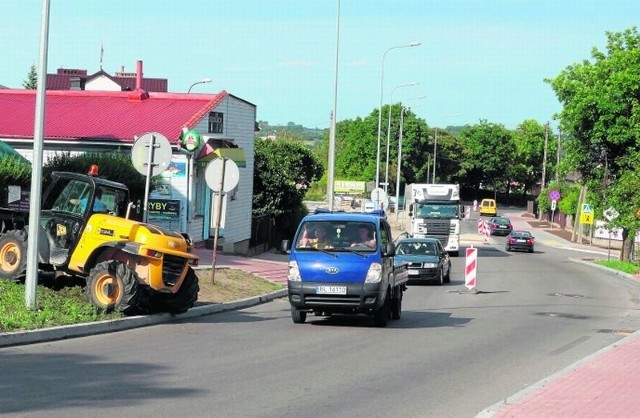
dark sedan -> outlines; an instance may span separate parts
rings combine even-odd
[[[440,241],[434,238],[405,238],[397,242],[396,249],[395,260],[396,264],[408,263],[409,283],[426,282],[434,282],[439,285],[450,282],[451,263],[449,255],[444,249]]]
[[[505,217],[500,216],[496,217],[493,217],[488,220],[488,225],[490,229],[490,235],[507,235],[513,230],[512,225],[509,219]]]
[[[534,250],[535,240],[529,231],[523,230],[513,230],[507,237],[505,244],[506,251],[519,250],[527,251],[533,254]]]

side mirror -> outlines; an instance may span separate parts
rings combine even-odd
[[[288,253],[290,252],[289,245],[289,240],[282,240],[281,242],[280,251],[283,253]]]
[[[384,249],[384,251],[383,255],[388,256],[394,256],[395,254],[395,250],[396,248],[394,243],[390,241],[390,243],[389,241]]]

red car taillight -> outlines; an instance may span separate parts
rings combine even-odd
[[[509,244],[512,244],[516,242],[516,239],[512,237],[509,237],[508,240]]]

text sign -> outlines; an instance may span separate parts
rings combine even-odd
[[[179,217],[180,213],[180,200],[149,199],[148,207],[148,211],[149,215],[156,217],[175,218]]]
[[[612,207],[610,207],[603,212],[603,216],[609,221],[613,221],[615,219],[620,215],[618,211],[614,208]]]

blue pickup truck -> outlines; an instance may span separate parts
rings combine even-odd
[[[292,242],[284,241],[281,246],[289,253],[288,295],[291,306],[291,315],[294,323],[304,323],[309,312],[318,316],[337,314],[364,314],[372,316],[376,326],[385,327],[389,319],[401,319],[402,300],[408,278],[406,264],[394,265],[395,246],[392,240],[391,229],[383,214],[339,212],[315,213],[302,219]]]

